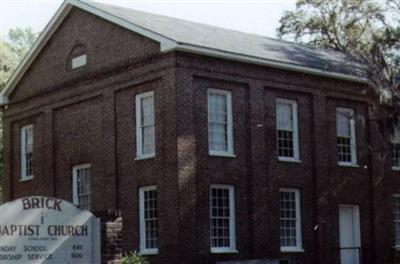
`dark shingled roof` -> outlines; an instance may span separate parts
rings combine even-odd
[[[340,52],[312,47],[295,43],[242,32],[179,19],[115,6],[91,2],[84,2],[87,4],[111,15],[119,18],[181,44],[187,44],[191,46],[199,47],[241,55],[290,65],[306,67],[331,72],[365,78],[365,72],[363,66],[350,57]]]

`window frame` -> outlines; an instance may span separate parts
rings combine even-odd
[[[227,132],[227,151],[212,150],[208,141],[209,156],[235,157],[236,157],[234,153],[234,146],[233,123],[232,100],[232,91],[212,88],[208,88],[207,91],[207,128],[208,140],[210,140],[210,135],[209,131],[210,127],[210,94],[224,95],[226,97],[227,113],[226,111],[227,117],[227,122],[226,126]]]
[[[284,246],[280,245],[280,251],[283,252],[304,252],[302,237],[302,229],[301,204],[300,189],[296,188],[280,188],[279,190],[279,194],[283,193],[281,192],[286,192],[295,193],[295,197],[296,217],[296,245],[295,247],[291,246]],[[281,221],[281,216],[280,219]]]
[[[77,172],[82,169],[90,169],[90,177],[89,175],[90,181],[90,185],[89,187],[90,189],[89,197],[90,201],[92,197],[91,186],[91,171],[92,167],[91,163],[83,163],[85,164],[74,165],[72,168],[72,202],[75,206],[79,207],[79,200],[78,187],[78,183],[77,178],[78,180],[78,174]],[[79,208],[82,210],[87,210],[85,209]],[[93,208],[89,208],[90,211]]]
[[[338,136],[337,129],[338,124],[337,113],[339,112],[351,115],[352,117],[353,118],[349,118],[350,126],[350,143],[351,159],[353,159],[349,162],[345,161],[340,161],[338,160],[338,166],[358,167],[357,154],[357,150],[356,129],[356,113],[354,109],[352,108],[340,107],[336,107],[336,113],[335,111],[336,117],[336,147],[337,145],[337,140]],[[336,154],[337,160],[338,158],[338,154],[336,149]]]
[[[276,121],[277,143],[278,159],[279,161],[300,162],[299,136],[298,112],[298,102],[295,100],[281,98],[277,98],[276,101]],[[293,157],[291,157],[279,156],[278,145],[278,129],[279,131],[278,124],[278,104],[287,104],[292,106],[292,110],[293,130],[292,141],[293,139]]]
[[[140,187],[139,190],[139,244],[140,254],[147,255],[155,255],[159,254],[159,244],[157,248],[146,248],[146,232],[144,208],[145,206],[144,193],[147,191],[156,191],[157,193],[157,200],[158,200],[158,192],[157,187],[156,185],[152,185],[150,186]],[[159,221],[159,219],[157,216],[157,221]],[[158,205],[158,201],[157,201],[157,205]]]
[[[210,253],[238,253],[236,242],[236,225],[235,194],[235,189],[233,185],[219,184],[211,184],[209,190],[209,210],[210,216],[209,214],[210,226],[209,225],[210,234],[209,238],[210,244]],[[212,195],[212,189],[224,189],[229,191],[229,212],[230,216],[229,221],[229,241],[230,247],[212,247],[212,235],[211,237],[212,231],[212,198],[211,193]]]
[[[34,128],[33,124],[29,124],[22,127],[21,126],[20,133],[20,171],[20,181],[27,181],[32,180],[34,176],[33,171],[33,163],[34,143]],[[26,154],[28,154],[26,150],[27,146],[26,137],[27,139],[27,131],[31,129],[32,131],[32,155],[31,166],[32,168],[31,175],[27,175],[26,158]]]
[[[135,96],[136,122],[136,159],[134,160],[140,160],[144,159],[153,158],[156,156],[156,129],[155,102],[154,91],[150,91],[148,92],[140,93]],[[143,154],[143,142],[142,119],[142,99],[146,98],[149,97],[153,97],[153,113],[154,125],[153,123],[154,129],[154,151],[151,153]]]

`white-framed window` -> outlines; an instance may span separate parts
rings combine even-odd
[[[73,69],[75,69],[83,66],[87,64],[87,56],[88,55],[84,54],[82,55],[72,58],[71,63],[72,70]]]
[[[392,169],[396,170],[400,170],[400,127],[399,125],[395,127],[393,133],[391,137],[392,151]]]
[[[143,93],[136,96],[136,131],[137,153],[137,159],[151,158],[155,156],[155,125],[154,102],[154,91]]]
[[[280,188],[280,232],[281,250],[282,252],[299,251],[303,251],[302,244],[301,219],[300,192],[298,189],[286,188]]]
[[[297,102],[293,100],[289,100],[285,99],[277,98],[276,103],[276,114],[277,136],[277,143],[278,159],[285,161],[299,161],[299,146],[298,123],[298,111]]]
[[[210,190],[210,237],[211,253],[236,253],[236,235],[235,212],[235,200],[234,187],[230,185],[211,185]]]
[[[355,120],[355,114],[353,109],[348,108],[344,108],[338,107],[336,110],[336,121],[337,143],[337,147],[338,159],[339,165],[357,165],[356,135]]]
[[[21,176],[20,181],[29,180],[33,178],[33,159],[34,137],[34,129],[32,124],[31,124],[21,128]]]
[[[73,204],[83,210],[91,210],[91,164],[83,164],[77,165],[72,167],[73,185],[72,183]]]
[[[223,156],[234,156],[233,143],[233,128],[232,105],[232,96],[230,91],[224,90],[212,89],[208,89],[208,131],[209,153],[210,155]]]
[[[158,246],[158,214],[157,203],[158,205],[157,196],[157,186],[147,186],[139,189],[139,199],[140,233],[140,254],[158,254],[159,251]]]
[[[400,194],[394,194],[393,197],[393,214],[394,220],[393,218],[394,226],[394,245],[396,248],[400,248]]]

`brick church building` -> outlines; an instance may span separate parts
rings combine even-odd
[[[96,3],[67,0],[59,9],[1,94],[4,132],[4,197],[6,201],[29,195],[40,195],[63,198],[95,213],[108,210],[122,212],[121,246],[124,252],[138,250],[153,263],[185,263],[201,264],[240,260],[260,260],[253,263],[329,264],[394,263],[400,246],[400,134],[375,121],[370,110],[378,102],[369,86],[362,65],[340,53],[197,23]]]

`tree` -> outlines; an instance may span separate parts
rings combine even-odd
[[[400,2],[396,0],[371,1],[367,0],[297,0],[295,10],[286,12],[280,20],[280,26],[277,30],[279,37],[289,37],[298,42],[323,48],[332,49],[345,53],[365,66],[368,82],[382,101],[377,100],[370,106],[367,118],[374,136],[374,146],[364,145],[371,156],[371,162],[379,174],[370,175],[373,186],[371,192],[375,193],[385,189],[380,187],[384,185],[384,167],[388,152],[387,140],[385,133],[387,127],[394,129],[396,124],[399,124],[400,102],[399,81],[395,79],[400,75]],[[371,214],[375,219],[387,217],[381,213],[375,214],[376,201],[371,198]],[[376,225],[372,225],[373,230]]]
[[[343,52],[363,63],[366,67],[370,84],[378,94],[390,94],[391,102],[399,101],[400,96],[397,78],[400,73],[400,4],[397,0],[376,1],[360,0],[297,0],[295,11],[287,11],[280,20],[280,26],[277,30],[279,37],[290,37],[299,42],[325,48],[332,49]]]
[[[5,87],[8,80],[11,76],[18,64],[23,58],[31,47],[36,39],[39,33],[35,33],[31,28],[24,29],[18,28],[9,30],[8,39],[4,39],[0,35],[0,91]],[[0,204],[2,201],[2,175],[3,161],[2,152],[3,148],[2,135],[2,131],[1,112],[0,114]]]

